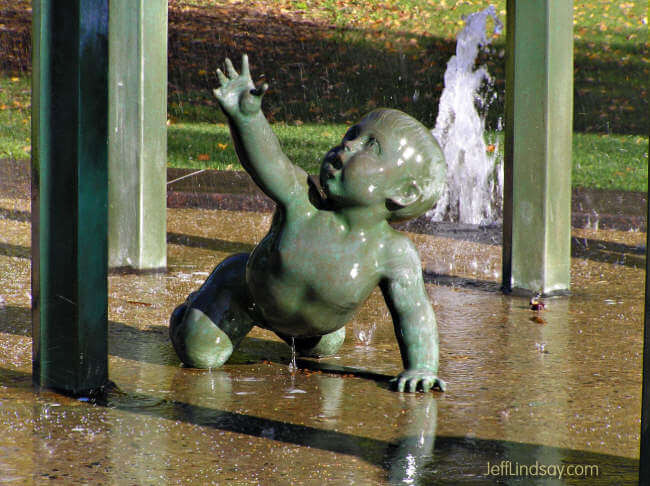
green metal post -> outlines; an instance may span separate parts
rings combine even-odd
[[[166,115],[167,93],[167,0],[110,0],[109,50],[109,267],[128,267],[138,270],[157,270],[166,268]]]
[[[32,166],[32,265],[33,379],[37,385],[76,394],[89,392],[103,387],[108,381],[107,336],[107,62],[108,0],[33,0]]]
[[[572,121],[573,101],[573,9],[572,0],[537,0],[525,1],[507,0],[506,126],[503,269],[503,290],[549,294],[568,291],[570,283],[570,234]]]

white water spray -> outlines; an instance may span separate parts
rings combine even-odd
[[[480,49],[488,45],[490,41],[486,35],[486,23],[489,16],[494,19],[494,34],[500,33],[503,26],[497,17],[495,8],[491,6],[484,10],[470,15],[465,20],[465,27],[458,35],[455,55],[449,60],[444,77],[444,88],[442,93],[435,127],[432,132],[443,150],[447,164],[447,187],[436,207],[427,214],[435,221],[446,220],[469,224],[487,224],[496,222],[500,219],[503,193],[503,166],[496,139],[489,152],[484,138],[485,120],[477,113],[476,104],[484,106],[492,101],[496,93],[489,99],[479,96],[479,90],[483,83],[492,83],[486,66],[474,67]]]

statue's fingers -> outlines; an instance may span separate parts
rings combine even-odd
[[[446,386],[447,388],[446,382],[438,378],[437,377],[435,385],[434,386],[437,384],[439,388],[442,392],[446,391]]]
[[[413,378],[408,381],[408,391],[411,393],[415,393],[417,389],[417,385],[419,380],[418,378]]]
[[[434,381],[430,379],[423,379],[421,383],[423,392],[427,392],[431,390],[434,384]]]
[[[219,69],[217,69],[217,76],[219,80],[221,86],[223,87],[228,83],[228,79],[223,72]]]
[[[225,63],[228,76],[232,79],[238,77],[238,74],[229,58],[226,58]]]
[[[261,97],[265,94],[269,87],[267,82],[263,84],[258,88],[251,89],[250,92],[252,95]]]
[[[397,381],[397,391],[400,392],[404,392],[406,381],[407,380],[403,378],[399,378]]]
[[[213,92],[214,95],[217,99],[221,98],[222,94],[220,87],[219,89],[214,89]]]
[[[242,57],[241,75],[246,77],[250,77],[249,64],[249,62],[247,54],[243,54]]]

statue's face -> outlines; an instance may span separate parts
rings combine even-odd
[[[410,157],[413,150],[408,148],[408,142],[405,138],[399,139],[386,130],[381,122],[362,120],[347,131],[340,144],[330,150],[325,156],[321,165],[320,178],[321,186],[330,200],[338,205],[345,206],[367,206],[378,203],[383,203],[392,196],[398,183],[405,176],[402,167],[405,162],[405,156]]]

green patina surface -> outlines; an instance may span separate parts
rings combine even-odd
[[[182,360],[192,367],[209,368],[221,366],[239,342],[255,324],[275,332],[308,357],[334,353],[343,342],[345,325],[378,285],[381,289],[391,314],[405,370],[395,379],[398,391],[445,387],[438,377],[438,340],[435,316],[425,291],[420,260],[413,244],[406,236],[392,229],[388,222],[416,217],[431,208],[441,194],[446,177],[446,166],[441,150],[430,132],[416,120],[397,110],[375,110],[349,129],[341,143],[325,153],[320,170],[320,187],[286,157],[261,110],[261,101],[268,85],[255,88],[249,72],[248,59],[244,55],[241,74],[237,73],[230,61],[226,60],[227,74],[219,73],[221,87],[214,92],[229,122],[234,143],[242,164],[262,190],[278,204],[270,230],[250,255],[241,254],[230,257],[218,265],[200,289],[189,297],[172,315],[170,333],[176,350]]]

